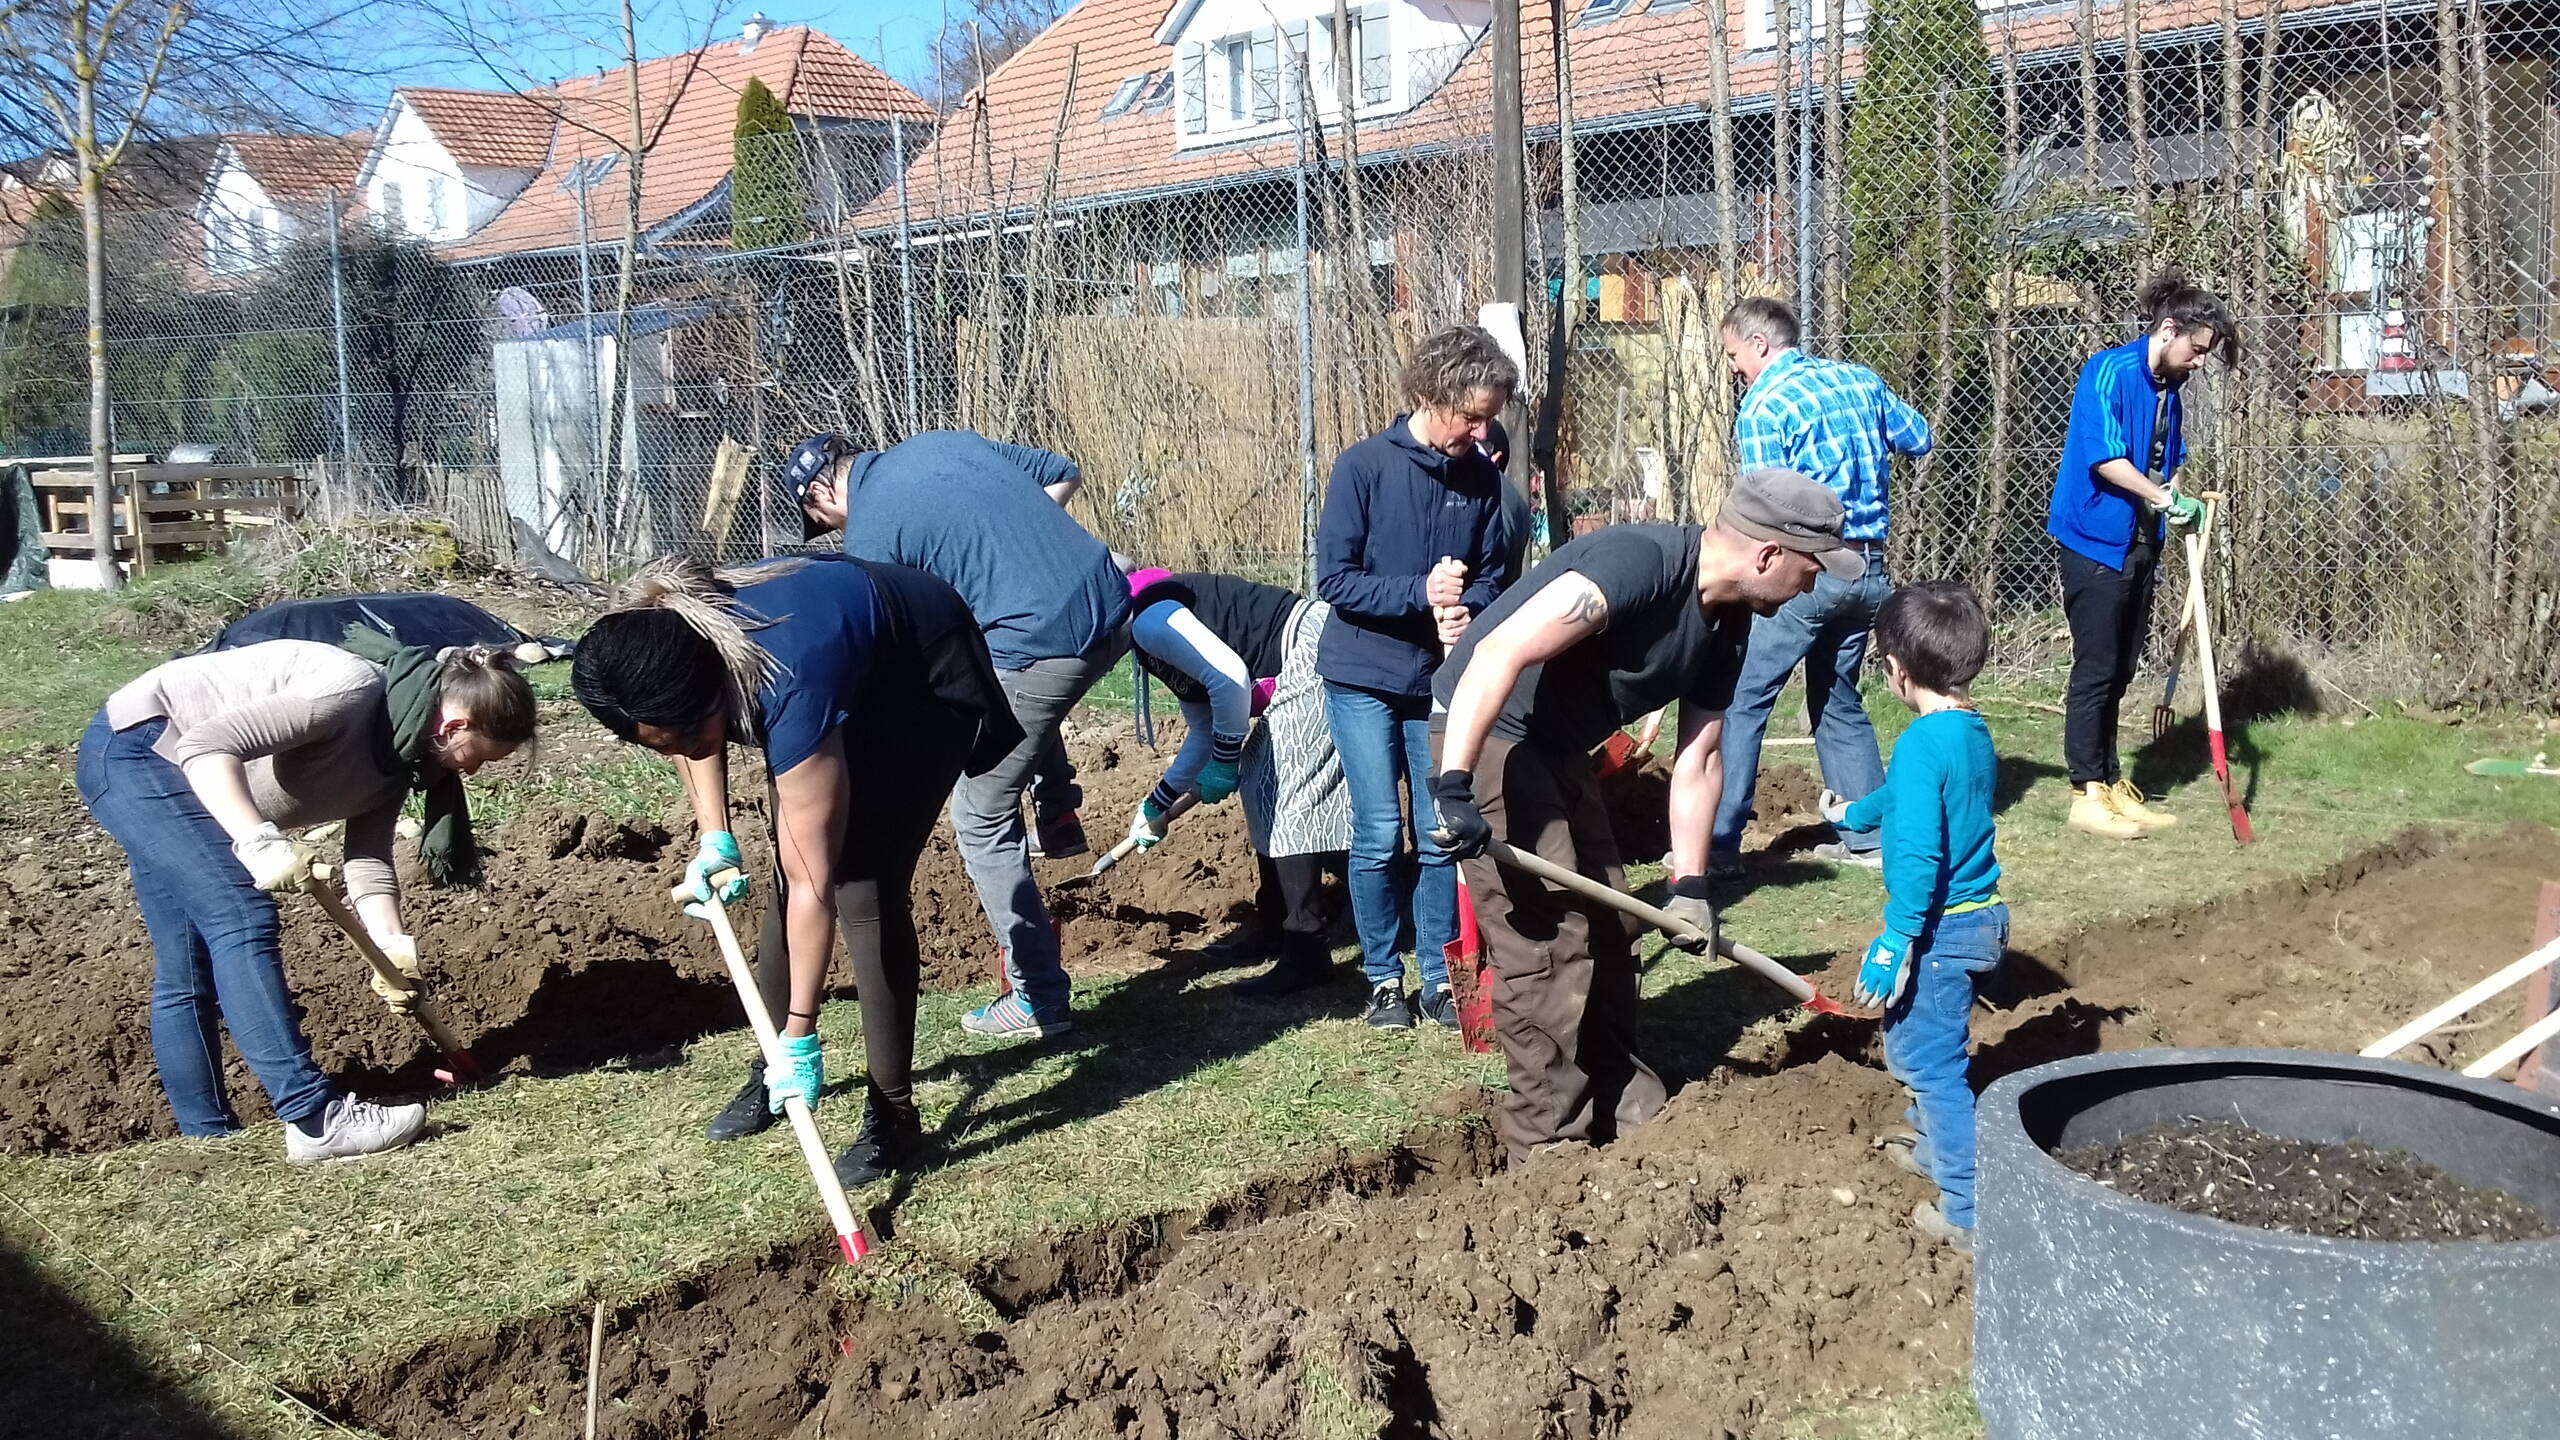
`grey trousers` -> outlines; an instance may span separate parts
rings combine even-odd
[[[1125,629],[1082,656],[1041,660],[1022,670],[999,670],[997,675],[1026,738],[1003,761],[980,776],[962,778],[951,794],[950,817],[964,863],[1002,953],[1004,978],[1042,1018],[1056,1018],[1067,1010],[1070,987],[1047,912],[1031,870],[1022,806],[1025,792],[1037,784],[1036,804],[1044,816],[1075,808],[1079,799],[1058,733],[1060,720],[1127,649]]]

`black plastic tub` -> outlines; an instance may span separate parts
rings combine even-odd
[[[1985,1093],[1980,1110],[1975,1389],[1991,1440],[2296,1440],[2504,1440],[2560,1435],[2560,1240],[2378,1243],[2257,1230],[2132,1199],[2068,1169],[2051,1152],[2122,1137],[2185,1118],[2234,1119],[2276,1136],[2325,1144],[2354,1140],[2407,1150],[2465,1182],[2505,1190],[2560,1225],[2560,1108],[2511,1086],[2393,1061],[2288,1051],[2160,1050],[2070,1059],[2007,1076]]]

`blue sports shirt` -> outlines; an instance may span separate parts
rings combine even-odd
[[[2085,363],[2075,387],[2063,452],[2048,512],[2048,532],[2060,545],[2109,568],[2121,570],[2144,517],[2135,496],[2095,477],[2096,466],[2118,458],[2143,468],[2150,459],[2162,387],[2151,370],[2147,335],[2098,353]],[[2165,481],[2183,464],[2182,403],[2178,389],[2167,389],[2166,432],[2159,478]],[[2150,539],[2157,542],[2161,522],[2155,514],[2148,521]]]
[[[808,557],[791,571],[738,589],[736,599],[750,637],[774,658],[778,673],[759,695],[764,748],[770,774],[781,776],[809,758],[861,705],[881,630],[881,618],[871,578],[862,567],[839,556]]]
[[[1887,532],[1889,467],[1892,454],[1918,457],[1930,451],[1934,439],[1925,417],[1891,391],[1874,371],[1853,363],[1816,358],[1791,348],[1777,355],[1744,393],[1735,419],[1738,469],[1777,468],[1795,471],[1822,482],[1842,498],[1845,538],[1881,542]]]

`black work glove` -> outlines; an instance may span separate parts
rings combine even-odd
[[[1693,953],[1705,953],[1712,950],[1716,929],[1716,919],[1709,900],[1709,881],[1703,874],[1675,878],[1670,885],[1672,898],[1664,908],[1668,914],[1686,924],[1696,932],[1695,936],[1675,934],[1670,937],[1673,944]]]
[[[1478,810],[1472,788],[1472,772],[1464,770],[1448,770],[1431,779],[1428,789],[1435,803],[1438,823],[1429,836],[1436,846],[1457,860],[1472,859],[1483,855],[1493,837],[1489,824]]]

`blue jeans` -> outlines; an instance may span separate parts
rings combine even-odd
[[[1884,1049],[1887,1068],[1915,1097],[1907,1116],[1921,1139],[1917,1148],[1940,1191],[1940,1210],[1951,1223],[1969,1230],[1974,1224],[1976,1153],[1976,1098],[1969,1080],[1968,1026],[1979,977],[1993,970],[2002,959],[2009,928],[2009,910],[2004,904],[1936,918],[1915,947],[1912,979],[1901,1000],[1887,1011],[1884,1021]]]
[[[1326,682],[1326,712],[1353,807],[1348,884],[1367,977],[1372,986],[1401,981],[1404,972],[1398,945],[1408,918],[1424,992],[1448,984],[1444,946],[1456,937],[1456,872],[1453,860],[1427,839],[1437,820],[1430,794],[1429,696],[1394,696]],[[1409,790],[1413,820],[1410,858],[1402,853],[1406,838],[1405,805],[1398,788],[1400,778]]]
[[[1711,848],[1720,856],[1738,855],[1752,805],[1761,747],[1771,709],[1799,663],[1805,667],[1806,703],[1824,784],[1849,800],[1860,799],[1884,784],[1884,772],[1875,731],[1863,707],[1859,683],[1874,618],[1889,589],[1880,552],[1868,552],[1864,577],[1847,583],[1822,573],[1812,591],[1795,598],[1773,615],[1756,617],[1721,739],[1724,786],[1715,818]],[[1871,851],[1880,841],[1876,832],[1841,833],[1850,850]]]
[[[152,943],[155,965],[149,1016],[154,1055],[179,1131],[190,1136],[222,1136],[240,1128],[222,1087],[219,1023],[228,1023],[234,1044],[266,1091],[276,1115],[288,1121],[311,1121],[336,1097],[334,1088],[317,1066],[302,1035],[281,960],[279,909],[232,854],[228,835],[205,809],[179,769],[151,749],[167,723],[158,719],[115,733],[100,713],[81,737],[75,775],[77,787],[91,813],[127,852],[136,897]]]

